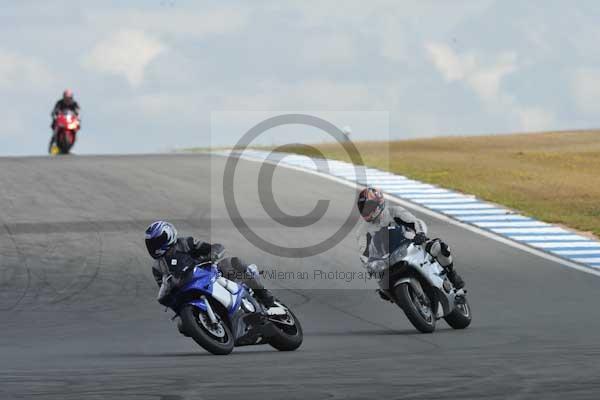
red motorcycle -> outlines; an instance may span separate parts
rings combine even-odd
[[[55,132],[54,143],[51,147],[50,154],[69,154],[70,150],[75,142],[77,133],[80,128],[80,120],[77,114],[69,110],[65,110],[57,114],[55,121]]]

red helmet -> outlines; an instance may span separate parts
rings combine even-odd
[[[65,89],[63,93],[63,99],[72,99],[73,97],[73,93],[71,89]]]
[[[358,209],[364,219],[368,222],[372,222],[377,219],[385,208],[385,200],[383,194],[379,189],[375,188],[367,187],[360,192],[357,203]]]

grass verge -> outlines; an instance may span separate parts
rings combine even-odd
[[[600,131],[576,131],[466,137],[448,137],[387,142],[361,142],[355,143],[365,164],[443,187],[475,195],[482,199],[505,205],[540,220],[563,225],[600,237]],[[340,146],[335,144],[319,144],[314,146],[327,158],[349,161],[348,157]],[[311,155],[304,147],[288,146],[282,151]]]

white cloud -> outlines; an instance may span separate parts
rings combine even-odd
[[[461,57],[454,52],[448,45],[435,43],[426,43],[425,47],[432,61],[437,69],[444,77],[448,81],[464,80],[469,72],[475,70],[476,66],[476,61],[473,54],[468,54]]]
[[[571,91],[578,109],[583,112],[589,114],[596,114],[600,113],[600,68],[578,68],[573,74],[571,81]]]
[[[146,22],[145,23],[148,29],[158,29],[177,34],[183,34],[197,37],[202,37],[215,34],[225,34],[239,31],[247,25],[247,16],[243,9],[239,8],[228,8],[222,7],[204,11],[196,15],[190,15],[189,13],[179,12],[166,18],[164,13],[156,13],[140,19]]]
[[[353,63],[356,59],[356,50],[352,40],[348,35],[334,34],[325,36],[314,36],[304,40],[300,60],[308,65],[317,66],[335,64],[348,64]]]
[[[390,16],[385,17],[377,27],[377,28],[381,42],[381,52],[384,57],[392,61],[399,62],[409,62],[414,55],[407,48],[405,27],[401,24],[399,24],[397,18]]]
[[[537,132],[547,130],[556,129],[556,120],[554,114],[540,107],[525,107],[515,111],[519,121],[520,126],[520,130],[530,132]]]
[[[480,97],[486,100],[495,100],[500,94],[500,83],[503,78],[516,70],[516,53],[504,53],[499,55],[495,64],[485,67],[479,67],[474,71],[473,75],[466,79],[480,96]]]
[[[48,86],[53,80],[53,76],[45,65],[33,58],[24,56],[10,51],[4,51],[0,49],[0,88],[6,89],[27,87],[37,89]]]
[[[431,60],[436,68],[448,82],[460,81],[465,83],[469,88],[475,92],[484,103],[488,111],[502,115],[509,120],[509,125],[520,131],[541,131],[556,128],[556,117],[552,112],[539,106],[526,106],[519,104],[517,97],[501,88],[502,79],[517,70],[517,58],[515,52],[505,52],[497,54],[492,57],[475,52],[467,52],[463,54],[459,54],[446,44],[429,42],[425,46]]]
[[[407,63],[414,65],[421,61],[417,50],[424,36],[445,36],[462,21],[480,13],[492,5],[495,0],[455,0],[451,2],[444,2],[432,0],[424,0],[409,2],[400,2],[396,0],[373,0],[366,2],[362,0],[330,1],[309,1],[296,2],[282,6],[280,2],[267,7],[272,10],[295,9],[300,13],[301,18],[298,24],[307,30],[314,29],[320,30],[324,27],[334,27],[337,32],[345,32],[369,37],[373,47],[379,47],[381,55],[392,62]]]
[[[160,34],[176,35],[193,37],[197,39],[212,35],[226,34],[240,31],[247,25],[248,19],[247,11],[242,7],[216,7],[210,10],[203,7],[197,12],[192,12],[180,9],[167,9],[163,8],[159,10],[147,9],[126,9],[116,14],[112,11],[106,12],[93,11],[87,17],[91,24],[96,24],[104,28],[109,25],[114,28],[126,26],[136,30],[148,31]]]
[[[505,52],[497,55],[494,62],[485,62],[482,55],[474,52],[470,52],[463,54],[457,54],[450,46],[440,43],[427,42],[425,47],[433,63],[440,73],[444,76],[445,80],[450,82],[457,81],[464,81],[471,89],[475,91],[482,100],[487,101],[491,101],[502,100],[502,94],[500,90],[500,83],[503,78],[517,70],[516,59],[516,53],[512,52]]]
[[[116,104],[119,107],[127,108],[129,107],[136,112],[141,112],[148,117],[161,118],[169,118],[175,115],[181,120],[187,122],[194,121],[200,117],[206,106],[201,94],[195,93],[171,93],[162,91],[148,94],[142,94],[126,102],[120,102]]]
[[[371,91],[372,87],[357,83],[337,83],[333,81],[322,79],[300,81],[296,83],[287,83],[276,81],[264,81],[251,88],[252,94],[227,95],[222,98],[221,108],[231,110],[271,110],[302,109],[341,110],[374,109],[377,105],[377,93]]]
[[[83,58],[82,62],[85,67],[99,72],[115,74],[124,76],[132,86],[138,86],[142,83],[146,66],[165,49],[164,45],[159,41],[151,36],[140,30],[120,30],[101,41],[92,49],[90,53]]]
[[[368,2],[361,0],[347,0],[343,2],[327,0],[313,1],[312,0],[290,3],[282,6],[280,1],[270,5],[271,8],[288,9],[292,8],[298,10],[307,24],[318,27],[326,25],[343,23],[358,28],[365,25],[375,17],[390,17],[396,20],[396,24],[411,23],[421,26],[435,19],[435,22],[430,22],[433,29],[440,29],[446,31],[465,19],[484,10],[493,4],[494,0],[455,0],[451,2],[442,2],[435,0],[424,0],[409,2],[399,2],[395,0],[372,0]]]

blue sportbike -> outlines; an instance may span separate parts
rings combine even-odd
[[[199,264],[185,272],[183,284],[170,295],[169,307],[182,319],[179,328],[181,333],[191,338],[203,348],[213,354],[222,355],[231,353],[235,346],[268,344],[280,351],[294,351],[302,344],[303,335],[300,323],[291,310],[279,301],[275,301],[275,305],[267,309],[258,302],[252,295],[251,289],[244,284],[237,283],[222,277],[217,265],[211,262]]]

